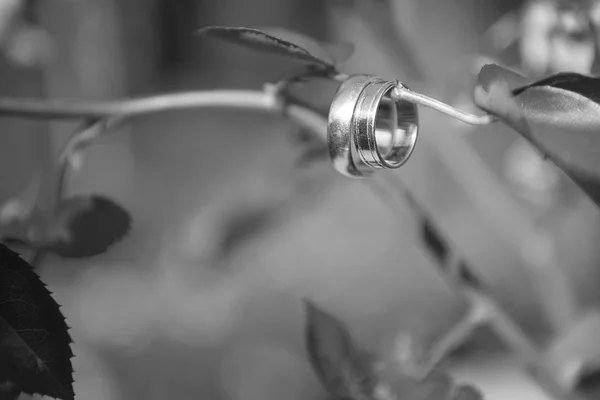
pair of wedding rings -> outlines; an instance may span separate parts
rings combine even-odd
[[[375,76],[359,74],[351,76],[341,84],[332,102],[329,113],[327,132],[327,137],[330,156],[336,170],[344,175],[357,178],[368,176],[378,169],[395,169],[403,165],[411,155],[416,143],[418,131],[418,112],[415,104],[394,96],[395,91],[407,89],[397,81],[387,81]]]

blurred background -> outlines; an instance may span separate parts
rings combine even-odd
[[[194,110],[163,113],[136,119],[88,149],[83,168],[69,177],[69,193],[106,193],[128,209],[135,221],[130,236],[105,255],[86,260],[67,261],[50,257],[38,271],[54,293],[72,329],[76,396],[88,400],[191,398],[245,400],[326,399],[305,357],[302,298],[309,298],[345,322],[365,348],[388,355],[397,334],[404,331],[420,339],[425,347],[453,326],[465,311],[465,305],[437,274],[430,257],[402,221],[413,217],[389,209],[367,186],[337,174],[326,159],[299,169],[296,162],[303,150],[289,135],[296,128],[279,117],[242,112]],[[547,25],[560,24],[543,1],[491,0],[355,0],[175,0],[0,0],[0,96],[100,100],[178,91],[220,88],[260,88],[264,82],[276,80],[297,66],[294,62],[194,35],[195,30],[208,25],[287,27],[327,42],[354,42],[357,52],[342,66],[346,73],[366,72],[399,79],[416,90],[477,113],[469,98],[480,67],[488,61],[512,66],[534,78],[559,70],[595,71],[596,38],[565,40],[572,24],[566,16],[565,34],[550,44]],[[411,162],[395,173],[442,225],[488,283],[506,310],[540,346],[548,346],[600,303],[597,287],[600,280],[600,219],[597,211],[573,184],[506,126],[470,127],[425,109],[421,111],[421,142]],[[61,122],[0,118],[0,203],[23,193],[52,164],[74,125]],[[452,371],[459,380],[477,385],[490,400],[548,399],[489,330],[484,328],[452,358]],[[303,98],[327,106],[337,86],[317,81],[300,90]],[[575,342],[592,354],[598,338],[586,330]]]

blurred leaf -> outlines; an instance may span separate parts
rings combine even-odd
[[[547,364],[551,367],[561,384],[569,388],[576,388],[582,381],[584,386],[588,387],[598,383],[594,383],[594,376],[600,366],[600,344],[598,340],[598,333],[600,329],[600,312],[596,311],[590,311],[582,316],[577,322],[573,324],[564,332],[563,332],[551,342],[546,351]]]
[[[446,262],[450,253],[449,245],[443,238],[440,232],[438,231],[429,218],[422,218],[421,227],[421,237],[422,241],[425,246],[435,258],[439,264],[444,265]]]
[[[198,34],[210,36],[216,38],[233,43],[245,46],[252,49],[290,57],[319,65],[328,70],[335,70],[335,61],[327,51],[321,47],[318,42],[301,34],[277,28],[266,28],[284,37],[290,37],[303,43],[297,44],[282,37],[267,33],[258,29],[241,27],[229,27],[209,26],[199,30]],[[308,48],[303,47],[305,44]]]
[[[392,0],[361,0],[353,2],[354,6],[354,10],[365,22],[375,37],[375,41],[382,44],[387,54],[394,59],[396,65],[408,80],[419,81],[426,81],[428,77],[426,69],[422,64],[417,47],[414,41],[397,21],[395,12]]]
[[[296,167],[301,168],[308,167],[312,165],[317,162],[325,161],[330,159],[329,151],[327,147],[322,145],[315,145],[310,147],[306,147],[294,164]]]
[[[423,381],[419,382],[410,392],[408,398],[411,400],[450,400],[454,388],[454,384],[451,378],[447,374],[439,372],[435,372],[426,377]]]
[[[39,394],[64,399],[74,399],[71,359],[73,355],[70,345],[72,343],[65,320],[51,294],[27,262],[20,258],[18,254],[0,244],[0,361],[0,379],[1,385],[0,392],[7,395],[18,387],[20,391],[30,394]]]
[[[332,395],[338,398],[361,400],[373,398],[378,383],[372,362],[367,354],[357,348],[344,324],[333,316],[320,309],[309,301],[305,301],[305,307],[307,314],[307,321],[305,335],[308,356],[313,369],[324,388]]]
[[[43,66],[49,60],[52,55],[52,42],[48,32],[41,28],[32,24],[25,23],[21,23],[19,27],[13,30],[9,43],[5,45],[5,51],[9,60],[17,66],[31,68]]]
[[[315,104],[303,99],[296,95],[289,92],[284,93],[286,102],[296,105],[311,111],[319,115],[325,119],[327,119],[329,112],[330,104]]]
[[[19,386],[13,382],[8,381],[0,383],[0,400],[15,400],[19,398],[22,392]]]
[[[600,397],[600,363],[594,365],[587,365],[583,371],[582,371],[576,386],[576,391],[591,399],[596,399]]]
[[[221,229],[219,241],[215,256],[217,260],[221,260],[230,255],[252,239],[263,234],[274,226],[279,213],[279,207],[266,204],[264,204],[259,207],[237,210],[232,214],[227,217]]]
[[[411,336],[404,334],[399,334],[396,339],[391,362],[384,362],[356,346],[344,324],[332,315],[318,308],[312,302],[304,301],[307,314],[306,339],[307,352],[313,369],[323,386],[337,399],[358,400],[392,400],[396,399],[417,400],[477,400],[482,399],[478,391],[468,386],[456,387],[451,377],[439,369],[424,368],[424,350],[417,347]]]
[[[301,127],[297,127],[290,136],[296,146],[300,149],[298,157],[294,163],[295,167],[300,168],[308,167],[314,164],[314,163],[330,159],[328,147],[324,141],[306,128]]]
[[[482,400],[483,396],[480,391],[472,386],[468,385],[463,385],[458,387],[455,395],[452,400]]]
[[[322,43],[322,45],[327,51],[335,61],[338,65],[350,59],[354,55],[356,48],[354,44],[347,42],[337,42],[335,43]]]
[[[128,212],[108,198],[97,195],[91,196],[75,196],[62,200],[58,207],[57,212],[49,226],[45,227],[45,234],[37,246],[65,258],[83,258],[98,255],[106,252],[108,248],[123,239],[131,229],[131,218]]]
[[[7,223],[14,219],[21,220],[28,219],[35,209],[36,201],[39,195],[41,188],[41,181],[39,177],[35,177],[27,186],[27,187],[23,193],[17,197],[9,199],[0,206],[0,226],[5,223]]]
[[[31,18],[35,7],[34,1],[28,0],[4,0],[0,2],[0,51],[5,55],[7,60],[19,67],[40,67],[52,54],[52,42],[48,32],[36,24],[32,22],[35,18]]]
[[[545,157],[550,159],[583,189],[596,204],[600,205],[600,78],[590,77],[574,73],[560,73],[535,82],[526,84],[526,78],[512,71],[492,64],[483,67],[479,76],[479,85],[475,88],[474,98],[479,107],[497,116],[508,125],[519,132],[537,148]]]
[[[22,17],[22,13],[24,6],[24,0],[5,0],[0,3],[0,43],[5,43],[7,40],[7,36],[9,36],[11,31],[17,23]]]
[[[387,379],[391,384],[391,390],[397,397],[406,398],[412,400],[448,400],[450,397],[454,388],[453,380],[443,371],[435,369],[431,370],[426,359],[425,349],[416,342],[411,335],[405,333],[401,333],[396,336],[393,353],[393,367],[391,371],[387,372]]]

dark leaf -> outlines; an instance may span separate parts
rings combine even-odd
[[[582,371],[576,386],[576,390],[588,398],[600,398],[600,365],[598,364],[596,365],[586,365],[584,370]]]
[[[319,161],[329,160],[329,152],[326,143],[321,139],[305,128],[296,128],[290,136],[295,143],[300,149],[300,153],[294,164],[298,168],[308,167]]]
[[[245,244],[247,244],[251,239],[259,236],[272,228],[276,222],[277,217],[279,217],[279,207],[274,207],[266,206],[243,210],[238,210],[227,218],[222,228],[221,236],[219,242],[219,246],[216,252],[215,256],[217,260],[221,260],[234,253]]]
[[[277,35],[266,33],[258,29],[241,27],[227,27],[211,26],[200,29],[198,33],[227,41],[233,43],[243,45],[252,49],[291,57],[295,59],[317,64],[329,70],[335,70],[335,61],[328,52],[324,49],[315,41],[301,34],[280,29],[272,28],[267,28],[278,34]],[[298,44],[279,36],[281,35],[303,42]],[[305,44],[308,48],[303,47]]]
[[[341,321],[322,310],[309,301],[305,301],[305,307],[307,315],[307,321],[305,333],[306,348],[311,365],[323,387],[333,396],[339,398],[359,400],[372,398],[374,392],[378,382],[372,363],[368,355],[357,348],[347,329]]]
[[[285,98],[288,103],[296,105],[305,108],[310,111],[321,116],[326,119],[327,119],[329,112],[330,104],[324,105],[325,104],[320,105],[316,105],[297,96],[291,93],[285,93]]]
[[[525,78],[514,72],[493,64],[484,66],[479,75],[479,84],[475,90],[475,101],[479,107],[498,117],[508,125],[519,132],[546,157],[552,161],[586,192],[595,203],[600,207],[600,78],[590,77],[574,73],[560,73],[529,84]]]
[[[306,148],[295,162],[295,166],[299,168],[303,168],[311,166],[315,163],[329,160],[330,159],[328,147],[322,146],[315,146]]]
[[[457,388],[455,396],[454,395],[453,400],[482,400],[483,396],[480,391],[473,387],[469,385],[463,385]]]
[[[415,385],[415,386],[409,393],[408,399],[413,400],[449,400],[454,386],[453,380],[445,373],[435,372],[430,375],[424,380]]]
[[[312,55],[326,61],[330,64],[335,65],[342,63],[350,58],[355,53],[355,46],[351,43],[344,42],[330,43],[322,43],[301,33],[282,28],[272,27],[260,27],[259,30],[264,33],[284,40],[294,44],[304,49]]]
[[[323,46],[335,61],[338,65],[348,60],[354,55],[356,48],[354,44],[346,42],[338,42],[334,43],[322,43]]]
[[[576,388],[580,391],[588,393],[600,390],[600,343],[598,339],[598,332],[600,328],[600,311],[589,311],[581,317],[564,332],[556,337],[549,345],[546,350],[547,363],[565,387]],[[589,398],[597,398],[596,395]]]
[[[483,282],[480,278],[475,272],[473,268],[468,264],[466,260],[461,260],[457,267],[457,277],[462,284],[480,291],[487,291],[486,287]]]
[[[383,381],[388,382],[393,397],[409,400],[449,400],[455,386],[453,381],[449,375],[437,367],[432,369],[433,365],[427,360],[427,353],[424,347],[410,335],[404,332],[397,335],[393,352],[392,366],[391,370],[386,370]]]
[[[64,399],[74,399],[71,359],[73,355],[70,345],[72,343],[65,320],[51,294],[28,263],[17,254],[0,244],[0,391],[7,396],[18,387],[20,391],[30,394],[39,394]]]
[[[127,211],[110,199],[97,195],[91,196],[75,196],[62,200],[58,207],[57,214],[53,222],[56,226],[50,230],[54,233],[50,236],[54,240],[46,241],[39,247],[65,258],[85,258],[105,253],[110,247],[125,237],[131,228],[131,218]]]
[[[0,384],[0,400],[15,400],[19,398],[22,392],[21,388],[14,382],[7,381]]]
[[[422,222],[421,229],[421,236],[424,243],[429,250],[439,263],[443,265],[446,263],[449,253],[449,249],[448,245],[445,240],[441,237],[440,233],[434,227],[429,219],[424,218]]]

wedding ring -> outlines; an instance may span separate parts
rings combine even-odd
[[[355,107],[365,87],[369,85],[374,79],[380,79],[373,76],[360,74],[351,76],[341,84],[331,104],[329,112],[327,131],[327,139],[330,157],[335,169],[342,174],[349,177],[361,177],[372,172],[363,162],[355,163],[353,147],[353,116],[355,111]]]
[[[371,174],[377,169],[395,169],[403,165],[410,157],[415,146],[418,132],[418,117],[417,106],[409,101],[392,99],[392,90],[403,87],[398,81],[387,81],[377,77],[368,75],[353,75],[341,84],[331,104],[328,125],[328,141],[330,156],[337,171],[349,177],[363,177]]]

